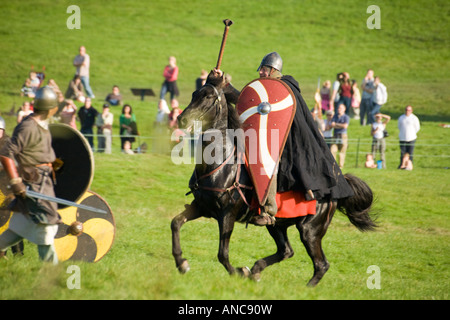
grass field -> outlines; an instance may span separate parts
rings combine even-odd
[[[293,75],[300,83],[305,100],[311,107],[318,77],[332,80],[339,71],[348,71],[352,77],[361,82],[367,68],[372,67],[389,89],[389,101],[382,111],[394,117],[388,129],[387,170],[370,170],[362,167],[364,156],[370,149],[369,129],[352,120],[349,130],[351,142],[344,172],[350,172],[367,181],[378,199],[375,208],[380,214],[378,232],[361,234],[342,214],[336,214],[323,243],[331,267],[317,288],[311,289],[305,286],[312,275],[312,265],[295,229],[289,231],[295,257],[267,269],[258,283],[229,276],[217,260],[218,228],[214,220],[202,219],[186,224],[182,230],[182,245],[185,257],[190,260],[191,270],[187,275],[179,275],[171,255],[170,221],[193,197],[185,195],[193,165],[175,166],[167,154],[146,153],[130,157],[120,153],[118,137],[114,139],[113,155],[95,154],[95,176],[91,188],[107,200],[116,218],[117,230],[115,242],[110,252],[99,263],[63,262],[56,267],[40,264],[34,244],[26,243],[25,256],[0,262],[0,299],[249,299],[370,299],[449,299],[450,183],[449,129],[438,127],[439,123],[450,123],[449,94],[449,5],[448,1],[297,1],[99,1],[76,1],[81,10],[81,30],[69,30],[66,26],[68,1],[40,1],[0,2],[0,111],[7,123],[7,132],[11,135],[16,119],[7,114],[14,104],[16,108],[25,100],[18,94],[32,64],[38,70],[45,65],[47,78],[54,78],[64,92],[74,72],[72,60],[81,44],[85,45],[91,57],[91,85],[97,97],[93,105],[98,108],[114,83],[120,86],[127,102],[133,106],[143,140],[152,147],[157,98],[147,98],[142,102],[128,90],[132,87],[152,87],[158,95],[162,79],[162,71],[169,55],[176,55],[180,69],[179,86],[181,107],[188,105],[200,69],[210,69],[215,66],[223,29],[222,19],[229,18],[235,22],[229,33],[222,68],[233,76],[233,84],[239,89],[256,77],[256,69],[264,53],[277,50],[284,58],[284,73]],[[230,258],[234,265],[251,267],[256,260],[274,252],[276,247],[264,228],[236,225],[231,244]],[[412,104],[422,126],[416,148],[415,170],[410,173],[396,169],[399,159],[397,120],[406,104]],[[368,30],[366,8],[376,3],[381,9],[381,30]],[[81,268],[81,290],[67,289],[68,267],[74,263]],[[381,274],[381,289],[367,289],[368,266],[379,266]],[[118,133],[119,108],[115,108],[114,133]]]

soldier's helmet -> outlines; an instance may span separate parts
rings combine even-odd
[[[258,71],[264,66],[268,66],[273,68],[279,71],[279,72],[283,72],[282,71],[283,62],[281,56],[276,52],[273,52],[266,54],[262,60],[260,65],[257,70]]]
[[[34,109],[45,111],[46,110],[50,110],[58,106],[57,101],[57,97],[54,91],[50,87],[46,86],[44,86],[37,91],[35,97]]]

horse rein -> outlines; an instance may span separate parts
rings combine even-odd
[[[222,169],[233,157],[235,153],[236,148],[234,145],[233,150],[224,162],[216,168],[210,172],[203,175],[197,178],[197,173],[195,169],[194,171],[195,179],[195,183],[189,185],[190,190],[186,195],[186,196],[190,194],[199,189],[216,192],[223,193],[227,192],[230,196],[234,203],[235,201],[231,196],[231,192],[235,189],[237,190],[247,206],[250,207],[250,206],[246,199],[242,189],[252,190],[254,186],[248,186],[244,185],[239,182],[241,173],[241,165],[238,165],[235,182],[231,186],[227,188],[218,188],[210,187],[199,185],[198,181],[213,175],[215,173]],[[237,155],[239,161],[244,157],[243,153]]]

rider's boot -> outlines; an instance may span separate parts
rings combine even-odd
[[[259,226],[274,225],[276,221],[275,216],[278,210],[278,207],[276,201],[276,189],[277,191],[276,177],[274,177],[274,181],[270,185],[266,202],[261,208],[261,215],[256,215],[251,218],[249,222],[255,225]]]

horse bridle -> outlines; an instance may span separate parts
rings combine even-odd
[[[221,88],[220,91],[214,86],[210,84],[205,84],[200,90],[200,92],[203,88],[208,87],[212,87],[216,96],[216,97],[213,104],[205,111],[198,117],[198,120],[202,120],[205,115],[211,111],[214,106],[217,110],[217,105],[219,105],[218,111],[216,111],[216,115],[221,113],[220,112],[222,111],[222,107],[221,103],[223,91]]]
[[[234,203],[235,201],[230,193],[234,190],[237,190],[240,196],[248,207],[251,207],[246,198],[242,189],[253,190],[253,186],[249,186],[241,184],[240,181],[242,166],[241,164],[238,165],[235,180],[231,186],[226,188],[220,188],[204,186],[199,184],[199,181],[209,177],[219,171],[227,164],[228,164],[235,154],[236,148],[235,146],[232,151],[225,161],[216,168],[210,172],[198,177],[195,168],[194,171],[194,176],[195,182],[189,185],[190,190],[186,195],[186,196],[192,193],[197,190],[204,190],[216,192],[221,193],[227,193],[230,197]],[[237,153],[238,161],[244,161],[245,153]]]

